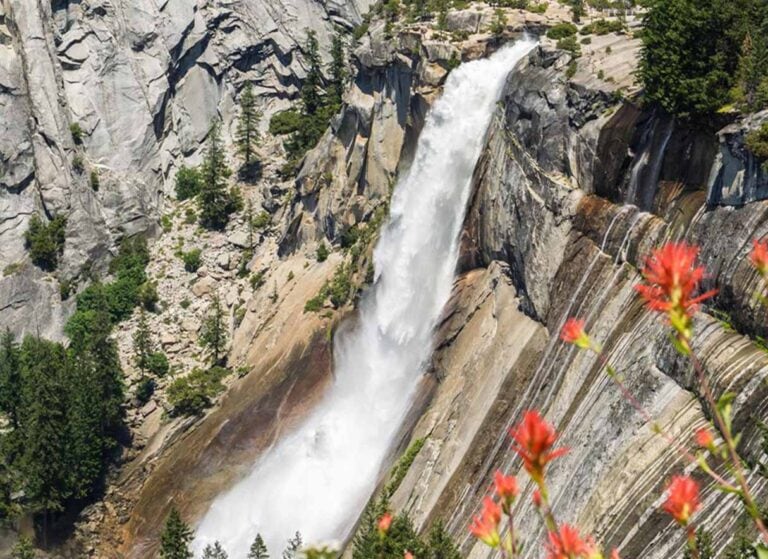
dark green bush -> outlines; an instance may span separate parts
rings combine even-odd
[[[64,249],[66,224],[66,218],[62,216],[55,216],[47,225],[38,215],[34,215],[30,221],[29,227],[25,234],[25,243],[34,264],[46,271],[54,271],[58,265],[58,260]]]
[[[194,273],[199,269],[202,264],[202,260],[201,256],[202,252],[198,247],[187,252],[183,252],[181,257],[186,271]]]
[[[547,32],[547,37],[554,40],[560,40],[577,34],[578,28],[574,25],[570,23],[559,23],[550,28]]]
[[[286,135],[297,131],[301,125],[301,114],[297,111],[293,109],[289,109],[274,114],[271,119],[269,125],[269,132],[273,135]]]
[[[163,377],[168,373],[170,368],[168,360],[166,356],[163,352],[157,351],[152,353],[146,358],[146,362],[145,364],[148,371],[159,377]]]
[[[74,143],[78,145],[82,144],[83,139],[84,135],[84,132],[80,124],[75,122],[76,123],[71,123],[69,129]]]
[[[172,407],[172,415],[184,415],[188,416],[201,414],[204,410],[212,405],[213,399],[223,391],[224,387],[221,381],[229,374],[228,370],[221,367],[213,367],[207,370],[196,368],[188,375],[174,381],[168,388],[168,402]]]
[[[318,262],[324,262],[327,258],[329,254],[328,248],[324,242],[321,242],[317,249],[316,254],[316,258]]]
[[[140,285],[138,292],[138,302],[143,308],[149,311],[154,311],[157,309],[157,305],[159,301],[159,296],[157,292],[157,283],[152,281],[148,281]]]
[[[611,33],[618,33],[623,31],[625,27],[623,22],[616,20],[610,20],[600,19],[583,27],[579,32],[584,35],[592,34],[601,35],[605,35]]]
[[[141,406],[145,404],[150,400],[156,389],[156,384],[155,380],[149,377],[143,377],[138,384],[135,393],[135,397]]]
[[[758,129],[747,134],[745,143],[747,148],[758,158],[764,160],[768,160],[768,122],[766,122]]]
[[[196,168],[190,168],[182,165],[177,174],[175,180],[175,186],[176,196],[179,201],[195,197],[200,192],[201,184],[201,172]]]
[[[93,191],[94,189],[97,193],[100,187],[100,181],[98,172],[96,170],[92,170],[90,174],[90,185]]]

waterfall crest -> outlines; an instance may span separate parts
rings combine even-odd
[[[502,49],[487,59],[464,63],[450,74],[441,95],[429,112],[410,171],[399,179],[393,195],[390,216],[374,252],[375,284],[361,299],[358,324],[336,336],[334,351],[336,367],[334,384],[301,425],[258,459],[247,476],[215,500],[198,527],[194,548],[198,556],[205,545],[218,539],[232,559],[244,559],[256,534],[261,532],[272,557],[277,557],[297,529],[308,543],[346,537],[373,490],[382,464],[409,408],[416,387],[432,349],[432,332],[451,291],[458,253],[458,238],[464,217],[473,170],[482,148],[484,135],[509,70],[535,46],[532,41],[522,41]]]

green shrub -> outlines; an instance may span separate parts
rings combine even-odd
[[[202,260],[201,256],[202,252],[198,247],[187,252],[182,252],[181,258],[184,264],[184,267],[187,272],[195,273],[202,265]]]
[[[13,275],[23,268],[23,264],[20,262],[16,262],[7,265],[3,270],[3,276],[5,277]]]
[[[213,403],[213,399],[221,393],[224,388],[222,381],[230,372],[222,367],[213,367],[207,370],[196,368],[188,375],[174,381],[167,389],[168,401],[172,408],[172,415],[194,416],[199,415]]]
[[[322,262],[326,261],[329,254],[329,252],[325,242],[321,242],[317,249],[316,254],[316,258],[318,262]]]
[[[263,211],[253,218],[253,227],[257,229],[262,229],[269,225],[271,218],[270,213]]]
[[[623,31],[625,27],[623,22],[616,20],[610,20],[600,19],[583,27],[579,32],[584,35],[592,34],[601,35],[605,35],[611,33],[618,33]]]
[[[580,44],[585,45],[590,45],[592,42],[592,38],[590,37],[585,37],[581,39]]]
[[[192,224],[196,222],[198,216],[194,209],[190,207],[188,207],[185,211],[185,218],[184,223],[187,224]]]
[[[72,166],[74,171],[78,173],[82,173],[85,168],[84,160],[82,156],[76,153],[72,160]]]
[[[164,352],[156,351],[147,356],[145,364],[147,370],[159,377],[163,377],[168,373],[170,368],[168,360]]]
[[[747,134],[745,141],[746,147],[758,158],[762,160],[768,160],[768,122],[765,122],[760,128]]]
[[[179,304],[182,309],[188,309],[191,304],[190,300],[186,298],[179,303]]]
[[[290,134],[297,131],[301,126],[301,114],[292,108],[287,110],[276,113],[272,117],[269,124],[269,132],[273,135],[283,135]]]
[[[572,59],[569,63],[566,70],[566,75],[568,79],[570,79],[574,77],[578,69],[578,65],[575,59]]]
[[[156,389],[156,383],[154,379],[145,376],[140,379],[135,392],[135,397],[139,404],[142,405],[146,404],[150,400]]]
[[[305,303],[304,312],[317,312],[323,308],[325,298],[326,298],[323,294],[319,294],[314,297],[310,299]]]
[[[567,51],[571,53],[576,57],[581,56],[581,50],[579,45],[575,36],[570,36],[565,38],[558,40],[557,44],[557,48]]]
[[[58,265],[58,260],[64,249],[66,224],[66,218],[62,216],[56,216],[47,225],[38,215],[34,215],[30,221],[29,227],[25,234],[25,243],[34,264],[46,271],[54,271]]]
[[[193,168],[182,166],[179,170],[175,178],[175,185],[176,197],[180,201],[195,197],[200,191],[202,181],[200,172],[197,168]]]
[[[264,274],[263,272],[259,272],[251,275],[250,280],[250,285],[254,291],[258,289],[263,286],[265,282]]]
[[[547,32],[547,37],[551,39],[559,41],[567,37],[570,37],[576,35],[578,28],[574,25],[570,23],[559,23],[550,28]]]
[[[170,215],[167,214],[162,216],[160,221],[163,231],[167,233],[173,230],[173,224],[172,219]]]
[[[145,309],[149,311],[154,311],[157,309],[157,305],[159,301],[159,296],[157,292],[157,283],[152,281],[147,281],[140,285],[138,292],[138,303]]]
[[[92,170],[90,173],[90,185],[93,191],[98,192],[100,187],[100,181],[98,172],[96,170]]]
[[[243,278],[247,276],[250,272],[249,267],[250,262],[253,257],[253,252],[250,248],[243,251],[243,253],[239,265],[237,275],[239,278]]]
[[[74,143],[78,145],[82,144],[83,139],[84,135],[84,132],[82,128],[79,123],[75,122],[70,124],[69,129]]]

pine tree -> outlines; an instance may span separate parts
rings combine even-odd
[[[332,59],[330,67],[329,102],[333,107],[332,112],[336,112],[341,105],[347,74],[344,47],[342,36],[338,33],[333,37],[331,49],[331,55]]]
[[[14,429],[18,427],[19,402],[21,391],[21,381],[19,367],[19,349],[10,330],[6,329],[0,338],[0,409],[8,418],[10,426]]]
[[[164,530],[161,537],[161,544],[160,557],[163,559],[192,559],[193,555],[189,548],[189,545],[193,538],[193,532],[189,526],[183,521],[177,509],[172,508],[166,522]]]
[[[300,532],[297,531],[294,536],[294,537],[288,540],[286,549],[282,553],[282,559],[295,559],[298,555],[303,543],[302,538]]]
[[[220,364],[223,360],[228,337],[227,332],[228,329],[225,323],[225,315],[218,295],[214,295],[207,316],[204,321],[200,336],[200,342],[202,346],[210,351],[213,365]]]
[[[428,549],[427,559],[462,559],[462,556],[458,548],[446,530],[442,521],[438,520],[433,526],[429,533],[427,545]]]
[[[224,150],[222,143],[219,122],[214,122],[211,128],[203,164],[201,170],[201,180],[200,191],[198,196],[201,225],[206,228],[219,230],[225,227],[229,219],[229,215],[234,211],[232,195],[227,189],[227,180],[231,175],[231,171],[226,163]]]
[[[305,115],[313,115],[317,113],[322,105],[321,89],[323,80],[322,77],[321,62],[319,52],[319,46],[315,32],[308,29],[306,32],[305,53],[305,57],[308,68],[306,76],[302,86],[301,93],[303,105],[303,110]]]
[[[136,365],[142,372],[146,374],[149,367],[150,357],[154,351],[150,332],[145,311],[141,307],[139,314],[137,327],[133,337],[134,360]]]
[[[228,559],[228,554],[224,550],[218,540],[212,544],[207,545],[203,551],[202,559]]]
[[[69,472],[65,457],[67,404],[66,394],[67,388],[66,378],[68,365],[64,348],[58,344],[27,335],[21,346],[20,357],[22,375],[21,412],[19,418],[20,437],[23,441],[23,449],[17,465],[30,511],[43,514],[45,521],[49,512],[61,510],[63,501],[69,496]]]
[[[246,167],[250,166],[255,155],[255,148],[259,140],[258,124],[261,117],[261,113],[256,106],[256,99],[253,93],[252,85],[249,82],[244,88],[240,100],[240,115],[236,135],[236,143],[239,153],[243,159]]]
[[[257,534],[254,541],[251,546],[248,554],[247,559],[269,559],[268,551],[261,534]]]

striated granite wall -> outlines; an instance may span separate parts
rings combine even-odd
[[[471,557],[488,556],[488,549],[468,538],[467,527],[497,467],[517,474],[522,466],[510,450],[506,430],[529,408],[539,408],[562,434],[559,443],[572,449],[551,468],[551,488],[558,517],[594,534],[606,547],[617,546],[625,557],[659,558],[682,555],[684,536],[658,509],[667,477],[685,467],[678,454],[624,399],[593,358],[557,341],[559,330],[567,316],[582,316],[640,402],[668,431],[689,447],[694,431],[706,422],[706,405],[688,364],[671,349],[664,324],[646,311],[633,289],[644,254],[667,239],[685,239],[702,247],[701,260],[710,272],[705,284],[720,288],[719,295],[697,319],[697,352],[717,393],[736,391],[735,422],[744,435],[740,453],[752,464],[765,461],[757,422],[768,420],[768,354],[752,339],[765,333],[765,309],[756,308],[753,294],[759,282],[746,260],[752,238],[768,235],[768,202],[760,201],[764,174],[739,141],[750,122],[734,124],[718,136],[618,100],[615,96],[564,77],[569,56],[542,47],[512,72],[475,175],[475,189],[465,224],[460,277],[439,338],[433,366],[443,380],[412,436],[428,439],[395,497],[395,505],[410,510],[420,527],[443,517]],[[707,485],[700,519],[721,552],[736,529],[739,505]],[[540,557],[544,533],[530,503],[530,487],[525,488],[516,520],[526,535],[526,557]],[[752,482],[761,498],[767,497],[765,480],[755,473]]]

